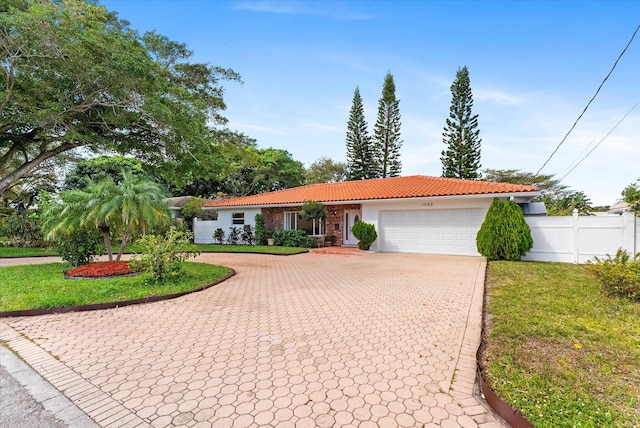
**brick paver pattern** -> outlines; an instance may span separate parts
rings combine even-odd
[[[476,350],[479,343],[485,261],[481,258],[373,253],[345,255],[311,253],[287,257],[241,254],[202,254],[198,260],[233,267],[237,275],[210,289],[169,301],[98,311],[2,319],[0,338],[101,426],[272,427],[502,427],[473,394]]]

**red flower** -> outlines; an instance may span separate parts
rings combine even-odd
[[[120,262],[103,262],[93,263],[72,269],[66,272],[66,275],[70,277],[102,277],[124,275],[133,273],[127,261],[122,261]]]

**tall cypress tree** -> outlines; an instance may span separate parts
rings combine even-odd
[[[358,87],[355,88],[354,94],[347,127],[346,145],[347,151],[347,164],[349,172],[349,180],[358,180],[372,178],[376,175],[371,171],[375,171],[371,140],[367,128],[367,124],[364,115],[364,110],[361,95]]]
[[[384,80],[382,95],[379,101],[378,114],[377,122],[374,127],[374,144],[376,161],[377,176],[384,178],[399,176],[401,171],[400,150],[402,143],[400,139],[400,129],[401,125],[399,107],[399,100],[396,99],[394,79],[391,73],[387,73]]]
[[[477,115],[472,115],[473,98],[471,89],[468,68],[465,66],[457,71],[455,80],[451,86],[452,100],[449,117],[446,122],[443,134],[443,143],[448,146],[442,153],[443,177],[448,177],[468,179],[481,179],[480,168],[480,142]]]

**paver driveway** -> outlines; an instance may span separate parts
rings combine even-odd
[[[0,338],[101,426],[142,426],[247,427],[252,426],[339,427],[502,426],[473,396],[475,353],[480,340],[481,311],[485,263],[481,258],[374,253],[348,255],[308,254],[286,257],[258,255],[204,254],[198,260],[234,267],[238,275],[213,288],[170,301],[106,310],[1,320]]]

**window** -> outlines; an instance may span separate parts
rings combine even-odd
[[[284,229],[287,230],[297,230],[297,228],[298,212],[285,212],[284,215]]]
[[[316,219],[312,220],[306,220],[300,217],[299,212],[284,212],[284,230],[303,230],[309,235],[314,235],[316,236],[325,234],[325,229],[326,227],[325,220],[320,220]]]
[[[242,213],[232,213],[232,224],[235,225],[244,225],[244,212],[240,212]]]

